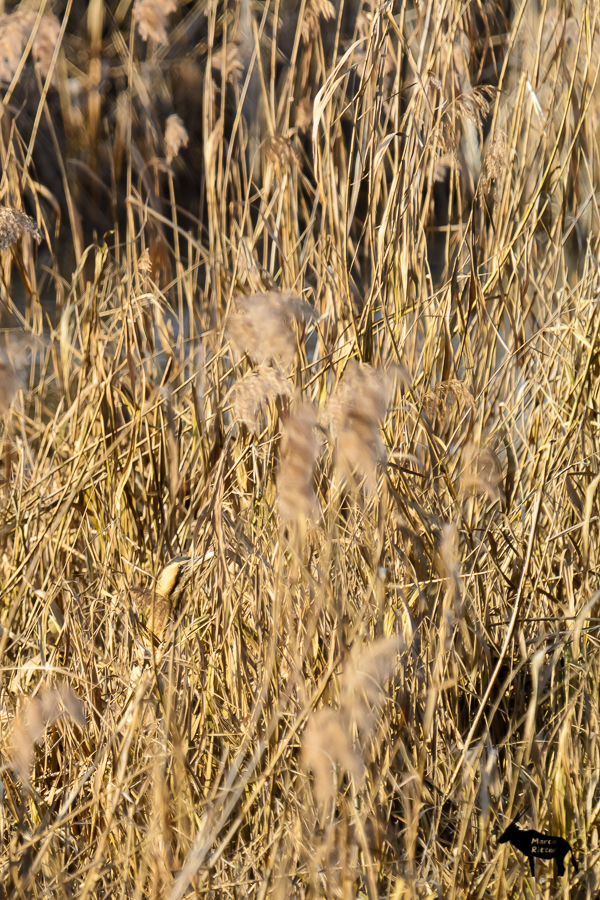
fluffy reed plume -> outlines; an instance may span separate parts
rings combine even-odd
[[[149,249],[145,248],[139,258],[137,266],[138,272],[144,275],[148,275],[152,270],[152,263]]]
[[[37,34],[32,46],[33,57],[42,77],[46,78],[48,74],[59,36],[61,27],[58,19],[53,15],[44,15],[41,20]],[[57,82],[55,76],[53,81]]]
[[[309,96],[300,99],[295,109],[295,124],[299,131],[304,132],[311,127],[313,120],[313,104]]]
[[[0,415],[5,415],[8,411],[19,390],[26,390],[27,384],[25,366],[15,369],[5,350],[0,348]]]
[[[463,492],[476,492],[486,494],[491,501],[499,500],[501,496],[502,469],[499,461],[493,450],[487,446],[482,448],[470,443],[463,452],[462,457],[463,465],[460,484]]]
[[[0,81],[7,83],[11,81],[19,64],[26,39],[25,32],[25,18],[32,14],[14,14],[0,15]]]
[[[480,760],[481,781],[480,786],[480,799],[482,815],[485,822],[489,816],[490,810],[490,794],[495,800],[499,793],[500,781],[498,767],[498,750],[491,746],[486,740],[486,746],[482,753]]]
[[[277,359],[285,368],[293,363],[297,348],[295,329],[296,323],[312,315],[312,308],[293,293],[270,291],[238,298],[236,304],[236,312],[230,316],[228,329],[230,337],[241,351],[249,354],[255,363],[260,364]]]
[[[347,721],[342,713],[327,707],[319,710],[312,714],[306,729],[302,743],[302,753],[304,766],[313,772],[315,779],[315,793],[320,804],[324,805],[333,797],[336,787],[333,780],[333,768],[340,766],[353,776],[359,786],[363,784],[365,772],[364,764],[361,757],[353,748]]]
[[[291,168],[300,164],[300,155],[290,139],[279,135],[274,135],[268,137],[265,143],[265,156],[272,164],[281,168]]]
[[[5,250],[18,241],[23,231],[30,233],[39,245],[43,238],[43,233],[37,224],[34,219],[19,210],[2,206],[0,209],[0,249]]]
[[[26,44],[34,27],[37,17],[36,11],[18,11],[0,16],[0,81],[5,82],[11,81],[18,67]],[[55,15],[44,15],[41,19],[32,47],[32,55],[43,79],[47,76],[60,30],[60,24]]]
[[[174,858],[172,843],[172,830],[169,812],[169,795],[165,777],[165,764],[160,753],[156,752],[153,765],[152,790],[152,815],[148,835],[149,843],[153,851],[151,855],[154,880],[156,885],[163,885],[171,881]]]
[[[384,689],[387,682],[392,675],[403,645],[402,638],[398,635],[391,638],[379,638],[365,647],[355,644],[352,649],[349,660],[341,680],[341,707],[349,721],[357,726],[365,740],[372,736],[379,720],[379,708],[384,697]]]
[[[440,554],[444,569],[444,575],[449,579],[453,579],[457,578],[460,572],[460,568],[457,557],[458,537],[458,532],[454,523],[447,523],[442,526],[440,544],[439,542]]]
[[[141,39],[147,41],[150,37],[155,43],[164,45],[168,44],[167,25],[167,16],[177,10],[177,0],[136,0],[132,15],[132,21],[137,26]]]
[[[488,112],[491,99],[495,96],[496,89],[490,86],[481,86],[471,89],[457,97],[454,105],[456,113],[462,120],[470,122],[479,129]]]
[[[435,74],[433,71],[428,71],[427,76],[426,83],[430,86],[434,88],[439,94],[443,94],[443,85],[441,81]]]
[[[320,18],[327,20],[335,19],[336,14],[336,10],[331,0],[308,0],[306,5],[302,22],[302,35],[305,41],[313,41],[318,35],[320,27]]]
[[[506,134],[501,128],[496,128],[492,139],[490,140],[485,154],[483,168],[483,187],[489,187],[493,181],[499,179],[505,167],[506,147]]]
[[[317,418],[314,406],[309,403],[301,403],[284,425],[281,459],[277,479],[278,501],[278,509],[281,519],[285,522],[306,518],[314,521],[318,510],[314,487],[314,471],[321,444],[316,432]]]
[[[62,687],[42,689],[38,695],[28,701],[14,724],[11,737],[12,748],[11,761],[12,765],[24,784],[28,785],[35,745],[42,737],[46,729],[62,716],[66,714],[82,728],[86,725],[83,704],[68,687]]]
[[[442,526],[439,544],[439,552],[442,565],[442,569],[441,574],[447,579],[449,592],[452,598],[459,598],[460,594],[459,586],[460,566],[458,555],[458,532],[454,523],[447,523]]]
[[[261,413],[269,403],[279,399],[288,400],[292,395],[292,387],[288,379],[276,369],[266,366],[259,366],[257,369],[247,374],[240,382],[236,384],[232,392],[232,403],[235,416],[238,421],[242,422],[253,432],[257,431],[259,426]]]
[[[6,347],[0,347],[0,415],[4,415],[9,409],[19,390],[26,391],[28,386],[28,375],[30,360],[30,352],[34,353],[44,345],[44,340],[34,335],[29,335],[14,329],[6,337],[7,343]]]
[[[348,475],[359,475],[371,493],[376,488],[377,465],[385,459],[385,448],[381,437],[380,424],[386,412],[388,389],[381,374],[369,365],[360,365],[352,359],[325,410],[325,420],[331,427],[336,443],[338,462],[342,470]]]
[[[428,415],[432,417],[438,416],[441,421],[441,427],[445,426],[454,406],[458,406],[460,412],[464,412],[468,409],[474,411],[475,403],[469,388],[462,382],[456,379],[451,379],[439,383],[434,389],[428,392],[425,398],[425,407]]]
[[[167,118],[164,138],[166,149],[166,162],[170,165],[175,157],[178,156],[180,149],[188,146],[189,138],[187,131],[181,118],[177,114],[172,114]]]
[[[222,72],[225,70],[225,77],[227,82],[236,83],[245,67],[245,62],[242,50],[238,44],[230,41],[226,46],[215,51],[212,56],[212,68]]]
[[[306,730],[302,744],[304,765],[314,772],[317,799],[323,805],[332,797],[334,789],[332,766],[340,766],[353,775],[358,785],[362,785],[365,773],[363,758],[354,747],[352,736],[355,728],[359,728],[363,751],[368,740],[373,734],[379,721],[385,685],[393,673],[403,642],[399,635],[392,638],[382,638],[374,641],[365,648],[357,644],[352,649],[340,686],[341,703],[339,712],[328,707],[319,710],[312,715]]]

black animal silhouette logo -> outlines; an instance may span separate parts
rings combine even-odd
[[[545,859],[556,859],[557,873],[561,877],[565,871],[564,857],[570,852],[573,865],[576,873],[578,872],[578,866],[571,846],[563,837],[546,835],[534,830],[519,829],[516,824],[522,815],[523,810],[511,823],[499,838],[499,843],[509,842],[529,858],[529,862],[532,875],[535,879],[535,868],[534,857]]]

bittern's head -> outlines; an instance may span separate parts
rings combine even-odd
[[[198,556],[193,559],[187,556],[180,556],[173,559],[167,564],[158,577],[156,589],[164,598],[171,598],[177,596],[184,589],[197,565],[202,562],[203,556]]]

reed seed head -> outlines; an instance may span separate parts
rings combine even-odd
[[[393,673],[404,643],[399,635],[389,638],[378,638],[364,647],[357,643],[353,646],[348,663],[341,680],[341,705],[350,720],[357,725],[365,738],[371,737],[379,720],[380,707],[384,697],[385,686]]]
[[[489,142],[484,158],[483,173],[483,180],[484,186],[488,186],[495,180],[499,179],[506,165],[506,134],[501,128],[496,128],[493,137]]]
[[[308,0],[305,7],[304,17],[301,24],[303,38],[307,42],[314,41],[320,31],[320,19],[329,20],[334,19],[336,15],[336,10],[331,0]]]
[[[307,130],[311,127],[313,120],[313,104],[310,98],[308,96],[301,99],[298,103],[295,110],[295,124],[299,131],[303,132]]]
[[[261,414],[271,402],[280,399],[284,401],[289,400],[293,395],[292,387],[288,379],[277,369],[267,366],[260,366],[255,370],[251,371],[235,386],[232,393],[233,407],[236,419],[244,423],[250,431],[255,432],[259,429]]]
[[[491,447],[480,447],[474,444],[468,444],[462,454],[462,470],[460,482],[461,489],[468,493],[483,493],[492,501],[498,501],[502,495],[501,489],[502,477],[502,468],[496,454]]]
[[[177,157],[182,146],[187,148],[189,141],[189,137],[182,120],[178,115],[172,114],[167,118],[164,138],[166,147],[166,159],[168,164],[171,164],[174,158]]]
[[[257,365],[278,360],[285,368],[293,363],[297,350],[295,325],[312,315],[312,308],[299,297],[291,293],[274,291],[238,298],[235,313],[230,317],[228,330],[233,341],[242,352],[248,353]]]
[[[3,206],[0,209],[0,249],[5,250],[18,241],[23,231],[30,233],[39,245],[43,238],[43,233],[35,221],[31,217],[19,210]]]
[[[280,135],[274,135],[268,137],[265,143],[265,154],[268,160],[276,166],[282,169],[296,167],[300,164],[300,156],[296,148],[290,139]]]
[[[35,746],[43,736],[47,728],[66,714],[82,728],[86,725],[83,705],[79,699],[69,688],[63,686],[56,688],[43,688],[36,697],[26,700],[20,714],[15,722],[12,733],[12,766],[19,775],[24,784],[28,784],[34,753]]]
[[[383,376],[369,365],[360,365],[354,360],[350,360],[340,384],[336,388],[324,412],[325,422],[329,424],[336,442],[338,462],[343,472],[350,476],[359,476],[371,493],[376,488],[377,465],[385,459],[385,450],[381,435],[381,425],[387,406],[388,387]]]
[[[37,13],[31,10],[17,10],[13,13],[0,15],[0,81],[6,83],[11,81],[19,65],[25,47],[33,29],[37,18]],[[32,45],[32,57],[43,79],[47,76],[60,31],[60,24],[55,15],[43,15],[40,21],[38,29]]]
[[[157,44],[166,45],[169,41],[167,33],[167,16],[177,10],[177,0],[135,0],[132,16],[132,21],[136,25],[142,40],[146,41],[150,38]]]
[[[233,83],[237,83],[245,68],[246,62],[242,48],[234,42],[230,42],[225,47],[214,51],[212,58],[212,68],[220,72],[225,71],[225,78],[227,82]]]
[[[304,518],[315,520],[318,510],[314,487],[314,471],[321,444],[316,431],[317,420],[316,411],[311,403],[301,403],[287,420],[284,426],[281,458],[277,480],[279,514],[284,523]]]
[[[353,748],[349,732],[348,724],[341,713],[330,708],[322,708],[311,715],[303,738],[302,747],[304,765],[314,773],[316,795],[320,804],[325,805],[333,796],[336,786],[333,779],[335,767],[340,766],[353,776],[359,787],[363,783],[365,775],[365,766],[360,756]]]

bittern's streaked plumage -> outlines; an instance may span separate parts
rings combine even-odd
[[[138,639],[146,650],[150,650],[153,644],[156,648],[165,638],[168,628],[175,620],[181,598],[198,566],[213,555],[212,550],[193,558],[186,556],[176,557],[167,564],[158,577],[154,589],[131,589],[131,605]]]

